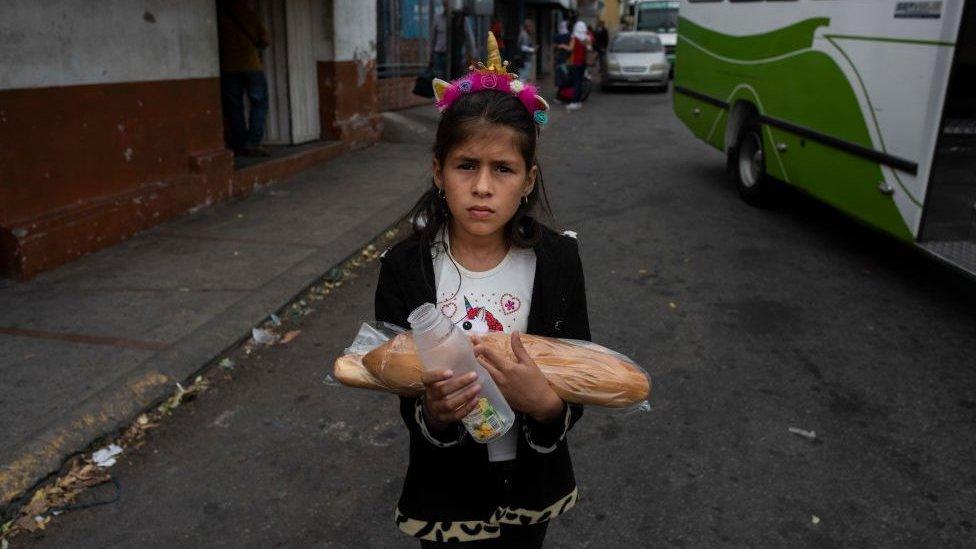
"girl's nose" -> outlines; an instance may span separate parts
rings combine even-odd
[[[490,169],[485,168],[478,171],[478,174],[475,180],[472,192],[478,196],[490,196],[492,193],[491,174]]]

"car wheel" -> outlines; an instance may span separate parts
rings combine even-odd
[[[764,207],[772,204],[773,183],[765,170],[765,154],[760,124],[754,120],[742,126],[736,144],[729,150],[728,166],[741,198],[750,205]]]
[[[669,89],[670,85],[670,81],[666,80],[657,88],[660,93],[667,93]]]

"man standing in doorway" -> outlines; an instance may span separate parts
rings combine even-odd
[[[433,68],[434,76],[443,80],[448,79],[447,68],[447,36],[448,28],[447,24],[450,7],[450,0],[444,0],[441,13],[435,15],[433,24],[431,45],[432,45],[431,61]]]
[[[269,32],[258,15],[239,0],[218,0],[218,25],[223,113],[229,127],[228,145],[236,154],[246,156],[269,156],[268,151],[261,146],[269,104],[268,97],[268,87],[260,52],[270,44]],[[245,122],[245,93],[250,101],[249,123]]]

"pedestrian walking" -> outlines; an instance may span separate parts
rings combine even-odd
[[[573,100],[565,107],[571,111],[581,109],[582,90],[586,67],[586,55],[591,46],[591,40],[589,32],[584,21],[577,21],[574,25],[569,44],[558,46],[569,52],[569,71],[573,87]]]
[[[535,77],[536,42],[534,24],[531,19],[526,19],[523,24],[518,37],[518,45],[522,58],[522,62],[518,72],[520,78],[524,81],[533,81]]]
[[[270,34],[258,15],[240,0],[221,0],[218,4],[218,33],[221,79],[221,89],[223,113],[228,125],[228,147],[238,155],[249,156],[268,156],[269,152],[261,146],[263,139],[267,114],[269,108],[268,85],[263,66],[261,52],[270,45]],[[249,121],[245,119],[245,94],[250,102]]]
[[[468,333],[511,332],[512,357],[498,355],[475,340],[475,353],[517,415],[515,424],[497,441],[479,445],[459,422],[479,406],[480,386],[474,374],[455,377],[450,370],[423,372],[424,394],[418,398],[400,397],[400,413],[410,435],[409,465],[396,511],[396,523],[401,530],[421,539],[421,547],[542,547],[549,521],[573,507],[578,497],[566,434],[582,416],[582,407],[565,403],[552,391],[536,364],[525,352],[517,333],[590,340],[585,287],[576,241],[547,227],[539,217],[551,218],[536,153],[540,126],[547,121],[548,104],[537,95],[535,86],[514,79],[503,64],[491,34],[486,64],[452,83],[435,81],[435,91],[442,113],[433,147],[432,184],[412,210],[413,234],[383,254],[375,300],[375,319],[406,327],[411,310],[425,303],[436,303],[440,311]]]

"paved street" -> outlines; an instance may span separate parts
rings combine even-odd
[[[631,356],[653,374],[652,412],[623,416],[590,409],[570,436],[583,501],[551,526],[547,547],[882,546],[963,546],[974,539],[976,424],[976,285],[802,196],[787,194],[781,207],[764,212],[745,205],[724,177],[724,156],[699,142],[672,115],[670,93],[595,93],[578,113],[557,112],[543,136],[542,167],[558,226],[579,232],[594,340]],[[376,262],[314,307],[294,341],[246,358],[237,352],[233,371],[217,373],[215,387],[181,408],[111,469],[122,490],[117,503],[61,514],[44,531],[13,541],[42,547],[209,546],[417,547],[393,526],[393,510],[405,469],[408,442],[392,396],[325,385],[324,376],[361,321],[371,318]],[[790,426],[817,432],[813,441],[788,432]]]

